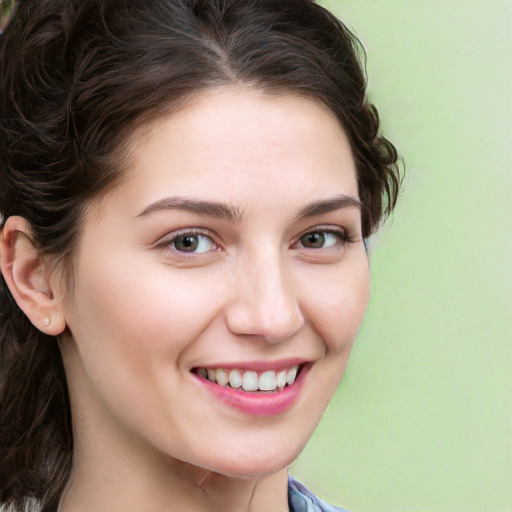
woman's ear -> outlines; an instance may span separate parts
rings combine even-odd
[[[23,217],[13,216],[7,219],[2,230],[0,240],[0,270],[15,300],[35,327],[48,335],[59,336],[66,328],[65,318],[61,309],[60,296],[52,287],[51,269],[45,268],[44,263],[33,242],[28,222]]]

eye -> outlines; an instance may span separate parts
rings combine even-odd
[[[322,230],[309,232],[300,237],[299,244],[306,249],[323,249],[333,247],[348,241],[347,237],[344,231]]]
[[[176,236],[167,243],[170,247],[179,252],[192,253],[203,253],[215,250],[217,246],[209,236],[197,233],[184,233]]]

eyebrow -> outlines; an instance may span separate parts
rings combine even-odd
[[[184,197],[169,197],[157,201],[146,207],[136,218],[144,217],[156,212],[170,210],[183,210],[225,220],[233,223],[240,224],[243,219],[243,213],[241,209],[232,204],[212,201],[200,200]],[[362,205],[360,201],[354,197],[345,195],[339,195],[331,198],[315,201],[307,205],[300,210],[296,218],[298,220],[323,214],[349,207],[355,207],[362,210]]]
[[[143,217],[158,211],[173,210],[183,210],[212,217],[219,218],[234,223],[241,223],[242,219],[242,212],[237,206],[219,202],[200,200],[184,197],[168,197],[155,202],[146,207],[137,217]]]
[[[352,196],[342,195],[313,202],[300,210],[297,216],[298,220],[323,214],[349,207],[355,207],[362,211],[362,203],[356,198]]]

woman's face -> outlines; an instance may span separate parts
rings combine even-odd
[[[88,212],[82,231],[75,267],[75,286],[71,300],[63,306],[70,333],[61,343],[70,390],[77,448],[83,438],[92,449],[137,453],[163,461],[180,461],[228,475],[249,477],[272,473],[292,462],[307,442],[340,381],[369,299],[369,268],[361,233],[361,217],[355,168],[349,144],[337,121],[322,105],[296,96],[271,97],[250,89],[225,89],[203,94],[183,110],[157,122],[135,136],[126,180]]]

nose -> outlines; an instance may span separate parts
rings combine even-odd
[[[226,311],[227,325],[231,332],[240,335],[249,335],[261,337],[270,343],[279,343],[290,338],[303,327],[305,321],[298,298],[298,289],[291,273],[277,255],[271,256],[267,254],[251,260],[238,268],[233,280],[231,299]]]

